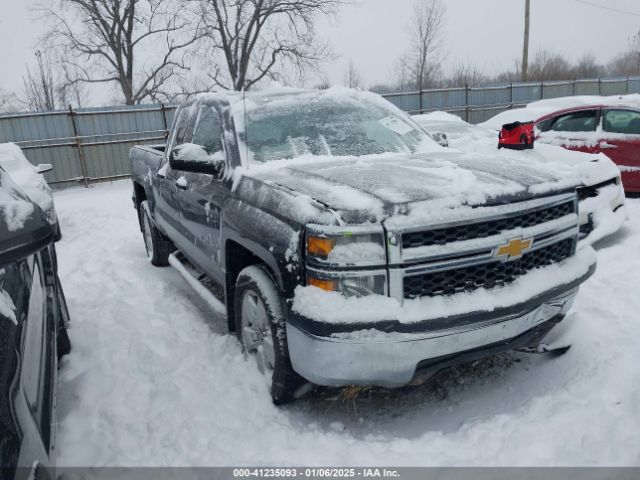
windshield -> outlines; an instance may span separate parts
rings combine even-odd
[[[381,99],[371,98],[373,94],[361,94],[352,91],[324,92],[309,92],[246,100],[245,127],[238,132],[240,140],[246,146],[241,153],[248,155],[251,162],[263,163],[274,160],[295,158],[306,155],[323,156],[358,156],[389,153],[413,153],[424,150],[433,150],[435,144],[431,138],[403,113]]]

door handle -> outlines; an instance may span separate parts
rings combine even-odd
[[[186,190],[188,186],[188,183],[185,177],[180,177],[176,182],[176,186],[177,188],[182,190]]]
[[[599,144],[599,148],[604,149],[617,149],[618,147],[617,145],[611,144],[607,142],[600,142]]]

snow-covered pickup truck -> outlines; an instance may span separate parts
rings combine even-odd
[[[419,374],[506,350],[535,347],[566,314],[582,282],[594,272],[596,259],[590,246],[578,249],[578,202],[574,184],[542,166],[443,149],[408,116],[375,94],[343,89],[320,91],[282,89],[246,94],[224,92],[199,96],[179,106],[166,147],[134,147],[130,153],[134,201],[148,253],[154,265],[172,264],[227,321],[228,326],[271,379],[271,392],[275,403],[289,402],[314,384],[331,386],[358,385],[402,386]]]

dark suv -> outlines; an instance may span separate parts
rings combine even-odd
[[[43,479],[54,478],[52,473],[55,430],[56,380],[59,359],[70,351],[70,342],[67,334],[68,312],[64,296],[57,273],[57,262],[54,242],[57,231],[46,219],[41,209],[30,200],[0,167],[0,467],[3,479]]]

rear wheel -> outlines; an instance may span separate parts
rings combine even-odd
[[[165,266],[169,265],[169,256],[175,249],[173,243],[163,234],[156,228],[151,219],[148,206],[148,202],[144,201],[140,206],[139,214],[141,218],[142,231],[144,239],[146,252],[153,265],[158,266]]]
[[[236,283],[234,312],[237,334],[245,352],[255,358],[258,368],[262,373],[271,377],[271,396],[276,405],[288,403],[296,399],[296,393],[306,382],[293,370],[289,356],[286,334],[286,324],[283,313],[281,296],[268,270],[263,265],[255,265],[246,268],[239,273]]]

